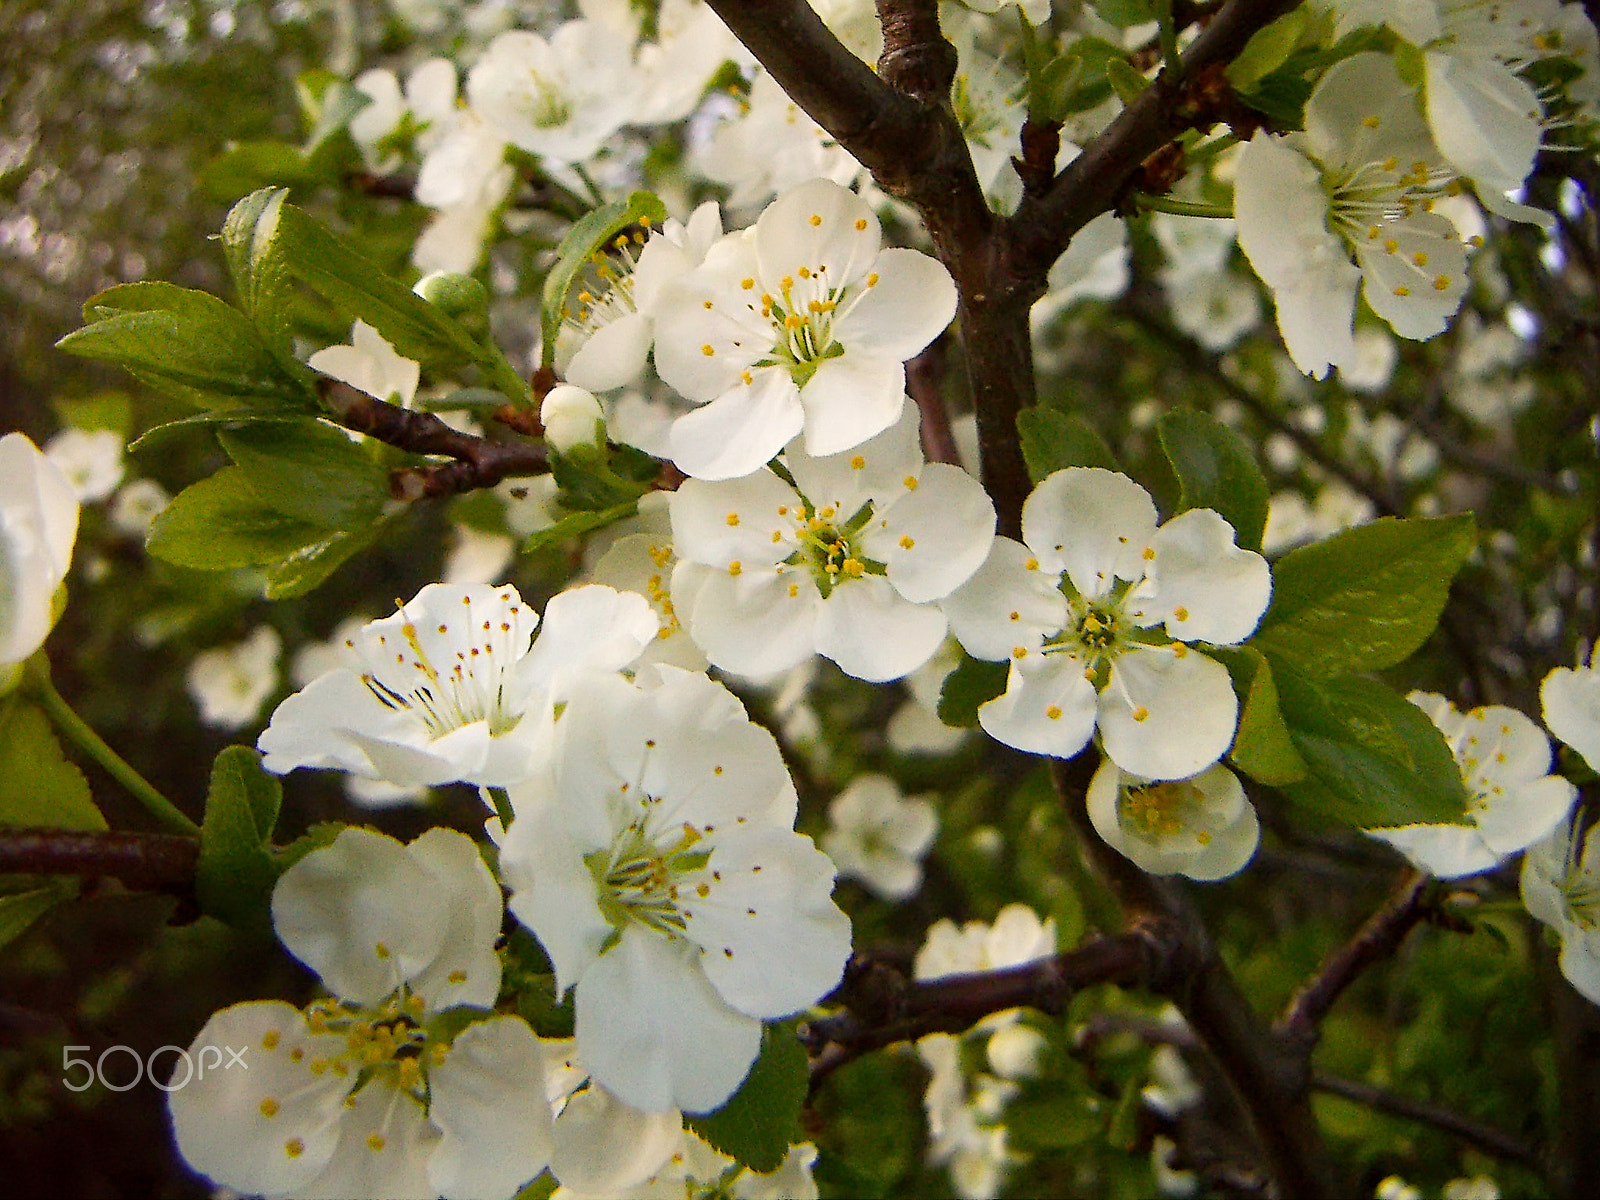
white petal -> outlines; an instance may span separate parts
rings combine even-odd
[[[804,439],[798,439],[785,449],[784,462],[799,489],[817,512],[829,506],[848,519],[868,500],[885,504],[906,493],[908,478],[914,487],[925,466],[920,443],[920,418],[916,405],[905,405],[892,425],[846,453],[815,457],[804,448]]]
[[[1165,523],[1150,540],[1156,556],[1149,560],[1146,583],[1136,590],[1132,598],[1146,614],[1138,623],[1144,626],[1164,623],[1169,635],[1184,641],[1202,641],[1220,645],[1236,645],[1255,630],[1271,596],[1271,574],[1265,558],[1254,552],[1241,549],[1235,544],[1235,532],[1225,519],[1210,509],[1191,509]]]
[[[1583,756],[1592,768],[1600,770],[1600,667],[1592,666],[1578,670],[1558,667],[1547,675],[1541,686],[1542,715],[1546,725],[1557,738]]]
[[[863,547],[869,556],[886,564],[889,580],[908,601],[923,602],[944,598],[971,577],[988,556],[995,529],[994,505],[980,484],[960,468],[934,462],[923,469],[917,486],[880,511],[863,532]]]
[[[904,677],[925,663],[943,643],[948,627],[944,612],[934,604],[913,604],[899,595],[888,580],[873,575],[841,581],[818,607],[814,633],[817,652],[829,658],[849,675],[876,683]]]
[[[323,1172],[294,1194],[307,1200],[346,1200],[350,1197],[426,1198],[435,1194],[427,1173],[427,1159],[439,1142],[439,1134],[428,1121],[419,1102],[382,1081],[354,1092],[345,1109],[338,1145]]]
[[[599,908],[596,883],[581,855],[600,846],[599,838],[575,845],[569,830],[575,819],[602,822],[607,814],[593,811],[579,799],[567,809],[551,804],[519,803],[518,813],[506,833],[500,856],[501,870],[512,893],[507,907],[538,939],[555,968],[557,995],[562,995],[580,979],[597,958],[612,929]]]
[[[1458,878],[1490,870],[1500,862],[1500,856],[1486,844],[1476,826],[1437,824],[1375,829],[1366,830],[1370,835],[1393,846],[1420,869],[1443,879]]]
[[[1009,538],[995,537],[987,557],[974,575],[941,602],[954,636],[972,657],[997,662],[1011,658],[1016,647],[1036,651],[1045,638],[1062,631],[1070,616],[1067,602],[1057,586],[1059,574],[1044,571],[1030,549]]]
[[[599,328],[578,348],[564,368],[563,377],[571,383],[594,392],[603,392],[635,382],[644,369],[654,334],[654,325],[641,313],[629,313]]]
[[[411,980],[411,990],[422,997],[431,1012],[463,1004],[490,1009],[498,998],[502,969],[495,949],[505,912],[501,892],[472,839],[455,830],[435,826],[410,842],[406,850],[427,869],[438,883],[449,918],[449,926],[438,956]]]
[[[558,703],[569,698],[573,680],[591,672],[616,672],[631,666],[657,635],[661,621],[643,596],[595,584],[565,590],[552,598],[546,608],[544,625],[528,656],[516,669],[518,680],[536,681],[548,689],[551,699]]]
[[[830,898],[835,874],[830,860],[801,835],[775,830],[719,842],[705,869],[720,873],[705,897],[694,902],[686,933],[702,948],[702,968],[723,999],[736,1010],[751,1016],[769,1019],[781,1018],[816,1003],[838,984],[851,949],[851,922]]]
[[[1096,724],[1095,689],[1084,675],[1081,661],[1060,654],[1044,661],[1044,666],[1026,669],[1013,660],[1005,693],[979,707],[978,717],[982,728],[999,741],[1021,750],[1070,759],[1087,745]]]
[[[53,596],[67,574],[78,523],[79,507],[76,495],[61,469],[19,432],[0,437],[0,664],[20,662],[38,650],[52,626]]]
[[[774,563],[785,559],[796,549],[795,530],[801,502],[794,489],[769,470],[759,470],[745,477],[713,483],[690,478],[671,494],[670,509],[673,547],[679,559],[726,570],[730,563]]]
[[[578,1054],[596,1079],[627,1104],[646,1111],[663,1112],[675,1107],[691,1113],[708,1112],[722,1104],[737,1088],[757,1056],[761,1037],[761,1021],[737,1013],[722,1000],[700,968],[698,952],[685,940],[672,944],[635,926],[587,972],[577,989],[576,1030]]]
[[[328,1070],[314,1075],[308,1067],[313,1059],[343,1052],[343,1039],[333,1035],[312,1035],[300,1011],[280,1001],[259,1001],[232,1006],[213,1015],[189,1049],[189,1060],[196,1072],[179,1086],[179,1075],[169,1081],[168,1101],[177,1146],[188,1164],[217,1184],[253,1193],[278,1194],[302,1189],[323,1170],[335,1150],[344,1113],[344,1099],[354,1081]]]
[[[1107,755],[1127,772],[1155,780],[1184,779],[1217,761],[1231,745],[1237,722],[1237,701],[1226,667],[1193,650],[1179,655],[1179,648],[1135,648],[1117,658],[1112,664],[1110,682],[1100,695],[1098,722]]]
[[[1144,552],[1157,528],[1155,506],[1147,491],[1125,475],[1098,468],[1070,468],[1055,472],[1040,483],[1025,502],[1022,515],[1023,541],[1034,551],[1044,572],[1066,571],[1079,592],[1090,599],[1108,594],[1115,579],[1139,580],[1145,572]]]
[[[917,355],[949,325],[956,312],[957,293],[949,272],[937,259],[908,248],[889,248],[881,253],[871,268],[877,279],[837,324],[836,337],[846,346],[846,357],[858,350],[866,350],[902,362]]]
[[[1464,297],[1468,283],[1465,247],[1450,220],[1439,213],[1420,212],[1373,228],[1379,233],[1356,242],[1355,250],[1363,276],[1363,294],[1371,308],[1401,336],[1419,340],[1430,338],[1443,331]]]
[[[1487,845],[1499,855],[1515,853],[1544,838],[1561,823],[1570,811],[1577,795],[1575,785],[1560,776],[1551,775],[1526,783],[1510,794],[1509,802],[1486,806],[1475,813],[1480,832]]]
[[[440,952],[449,926],[446,894],[434,877],[394,838],[353,827],[344,829],[330,846],[309,852],[282,875],[274,888],[271,905],[275,930],[288,951],[316,972],[336,996],[366,1006],[374,1005],[428,966]]]
[[[867,203],[851,191],[825,179],[816,179],[794,188],[775,199],[755,222],[754,244],[759,258],[761,284],[767,291],[778,294],[783,276],[794,276],[802,265],[815,273],[821,267],[836,288],[859,277],[878,256],[881,236],[878,220]]]
[[[847,351],[844,355],[824,360],[798,394],[804,411],[805,448],[814,457],[837,454],[858,446],[892,426],[899,418],[905,404],[905,375],[902,360],[874,351]]]
[[[700,408],[676,418],[669,433],[673,461],[686,474],[695,478],[717,480],[747,475],[769,462],[803,427],[806,417],[799,392],[786,370],[770,366],[754,373],[752,385],[737,384]]]
[[[1436,145],[1452,166],[1480,189],[1503,193],[1521,187],[1530,171],[1541,140],[1541,105],[1531,86],[1500,60],[1429,51],[1425,56],[1427,118]]]
[[[683,1137],[682,1115],[675,1110],[647,1114],[622,1102],[596,1083],[572,1095],[556,1121],[555,1147],[550,1170],[562,1187],[590,1196],[620,1195],[651,1177],[664,1167]]]
[[[814,628],[821,599],[808,573],[800,570],[751,570],[734,577],[727,570],[680,562],[674,571],[672,588],[674,607],[691,637],[713,664],[731,672],[761,679],[802,663],[815,652]]]
[[[509,1200],[548,1164],[553,1147],[551,1110],[545,1096],[545,1068],[537,1037],[522,1018],[503,1016],[472,1025],[454,1040],[444,1061],[430,1070],[430,1117],[443,1136],[427,1163],[429,1181],[446,1200]]]

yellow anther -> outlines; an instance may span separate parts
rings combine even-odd
[[[734,560],[729,563],[728,569],[730,576],[737,576],[741,574],[742,570],[742,563],[738,560]]]
[[[1369,115],[1363,119],[1362,123],[1366,128],[1373,129],[1379,128],[1381,124],[1380,118],[1374,115]]]
[[[291,1138],[285,1144],[285,1152],[289,1158],[293,1159],[301,1156],[304,1152],[305,1147],[303,1141],[298,1138]]]
[[[1440,274],[1433,281],[1433,286],[1435,290],[1442,291],[1446,290],[1450,284],[1450,280],[1448,276]]]
[[[902,537],[898,542],[902,549],[909,550],[913,548],[915,543],[913,539],[908,535]]]
[[[280,1107],[277,1101],[271,1097],[266,1097],[261,1102],[259,1106],[259,1110],[262,1116],[269,1118],[274,1117],[280,1111]]]
[[[863,231],[867,228],[868,224],[867,220],[864,218],[858,218],[854,224],[854,228],[858,231]]]
[[[903,486],[909,491],[915,491],[919,485],[918,479],[914,476],[909,475],[903,478]]]
[[[1414,264],[1419,267],[1423,267],[1427,265],[1428,257],[1426,253],[1418,251],[1412,257]]]
[[[739,514],[736,512],[730,512],[725,516],[726,524],[730,527],[734,527],[740,524]]]
[[[755,282],[753,278],[746,278],[741,281],[741,288],[745,290],[752,290]]]
[[[1410,289],[1404,285],[1393,288],[1393,294],[1397,297],[1403,298],[1410,295]]]
[[[865,283],[868,288],[875,287],[879,281],[879,276],[875,271],[866,277]]]
[[[809,224],[815,227],[822,225],[822,219],[820,215],[816,214],[812,214],[809,218]]]
[[[458,969],[450,973],[447,978],[449,983],[455,985],[459,985],[465,983],[468,977],[466,972]]]
[[[707,310],[712,310],[714,306],[712,300],[704,300],[703,303],[703,308]]]
[[[1013,648],[1012,657],[1016,659],[1021,659],[1027,657],[1027,651],[1025,647],[1021,646],[1017,646]]]
[[[1156,553],[1153,547],[1147,547],[1142,552],[1142,556],[1145,561],[1153,561],[1156,556]]]
[[[1173,615],[1175,619],[1181,622],[1187,620],[1189,616],[1188,610],[1182,605],[1175,607]]]
[[[1137,722],[1143,722],[1148,718],[1149,714],[1148,710],[1142,706],[1136,706],[1131,713],[1133,719]]]
[[[391,952],[386,943],[379,941],[375,946],[375,953],[379,959],[386,960],[391,957]]]
[[[1393,254],[1397,252],[1398,248],[1398,242],[1391,238],[1384,241],[1384,248],[1386,253]]]
[[[262,1039],[262,1045],[263,1049],[270,1051],[275,1049],[279,1045],[281,1036],[279,1031],[273,1030],[267,1032]]]
[[[856,455],[850,460],[850,465],[853,470],[860,470],[865,468],[865,460],[863,456]]]
[[[1062,711],[1058,706],[1052,705],[1046,709],[1046,715],[1049,720],[1057,720],[1062,716]]]
[[[379,1133],[373,1133],[368,1136],[366,1140],[366,1144],[369,1150],[375,1153],[381,1152],[385,1146],[385,1140]]]
[[[802,265],[802,266],[797,269],[797,274],[803,279],[809,279],[812,274],[808,267]]]
[[[1024,564],[1025,569],[1031,571],[1037,571],[1040,567],[1039,561],[1035,558],[1030,557]]]
[[[701,353],[705,356],[709,357],[714,355],[715,352],[713,346],[709,344],[704,344],[701,348]]]
[[[753,377],[749,371],[742,371],[740,376],[743,383],[747,386],[753,386]]]
[[[788,594],[790,598],[796,598],[798,594],[798,584],[791,583],[788,587]]]

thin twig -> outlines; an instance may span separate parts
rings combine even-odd
[[[43,829],[0,830],[0,874],[67,875],[116,878],[129,888],[140,890],[180,891],[192,888],[199,856],[199,842],[195,838],[169,834],[116,832],[92,832]]]
[[[1505,1132],[1442,1106],[1405,1097],[1366,1083],[1337,1076],[1318,1073],[1313,1076],[1312,1085],[1316,1090],[1339,1096],[1370,1108],[1433,1126],[1457,1137],[1485,1153],[1542,1172],[1545,1166],[1542,1155],[1530,1144]]]

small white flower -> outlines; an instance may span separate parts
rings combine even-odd
[[[657,665],[644,674],[645,687],[597,675],[571,700],[557,727],[562,742],[550,776],[509,789],[516,812],[502,846],[501,861],[513,913],[536,934],[554,965],[558,992],[576,988],[576,1050],[593,1078],[630,1105],[648,1111],[716,1109],[737,1088],[758,1053],[762,1021],[784,1017],[814,1003],[837,983],[849,952],[850,922],[830,899],[834,871],[826,856],[793,830],[797,796],[771,734],[752,723],[731,693],[704,676]]]
[[[1092,778],[1087,794],[1088,813],[1097,832],[1113,848],[1152,875],[1180,874],[1202,882],[1223,879],[1241,870],[1253,857],[1260,837],[1257,816],[1236,775],[1218,763],[1190,778],[1155,782],[1125,773],[1107,758]]]
[[[1592,661],[1589,665],[1578,669],[1558,668],[1550,672],[1540,686],[1544,723],[1556,737],[1581,755],[1593,769],[1600,770],[1600,665]]]
[[[108,514],[111,525],[119,532],[131,537],[142,539],[147,536],[155,520],[171,500],[171,496],[161,484],[152,479],[140,478],[129,481],[117,491]]]
[[[1521,897],[1530,914],[1553,929],[1561,941],[1559,968],[1568,981],[1591,1002],[1600,1005],[1600,839],[1583,827],[1580,813],[1573,816],[1547,838],[1526,850],[1521,876]]]
[[[676,558],[673,546],[668,509],[671,495],[656,490],[640,498],[638,515],[612,527],[611,531],[620,534],[599,556],[590,575],[593,582],[644,595],[661,621],[657,635],[639,658],[639,666],[658,662],[692,671],[704,671],[709,665],[704,654],[683,628],[670,595],[670,583]],[[593,550],[596,539],[585,550]]]
[[[1236,644],[1251,634],[1265,610],[1271,593],[1270,570],[1261,555],[1238,548],[1228,522],[1209,509],[1190,509],[1159,526],[1149,493],[1125,476],[1093,467],[1058,470],[1038,485],[1023,506],[1023,543],[997,537],[984,567],[944,602],[953,633],[974,658],[1011,662],[1006,692],[979,708],[980,723],[991,736],[1021,750],[1067,758],[1084,749],[1097,728],[1106,754],[1124,770],[1148,779],[1185,779],[1226,753],[1235,732],[1237,703],[1227,671],[1220,663],[1191,648],[1190,643]]]
[[[494,949],[503,913],[500,891],[470,839],[454,831],[434,828],[406,846],[384,835],[352,828],[288,869],[275,886],[271,910],[279,936],[291,953],[318,973],[333,995],[301,1011],[277,1000],[238,1004],[213,1015],[190,1049],[234,1050],[243,1069],[211,1070],[169,1093],[169,1106],[178,1147],[191,1166],[221,1185],[260,1195],[437,1195],[464,1200],[508,1200],[547,1164],[550,1152],[551,1118],[539,1041],[521,1017],[490,1017],[445,1042],[430,1030],[432,1014],[461,1005],[488,1009],[498,996],[501,968]]]
[[[828,808],[829,828],[820,839],[821,848],[833,859],[841,876],[856,878],[883,899],[900,900],[914,893],[922,881],[921,858],[932,844],[938,829],[938,818],[931,803],[925,798],[905,799],[893,779],[877,774],[861,775],[835,797]]]
[[[352,327],[351,344],[324,348],[311,355],[306,363],[313,369],[337,379],[366,394],[410,409],[420,378],[420,364],[398,354],[392,345],[374,328],[358,318]]]
[[[203,651],[191,661],[186,674],[187,689],[198,706],[202,722],[228,730],[238,729],[255,721],[265,700],[278,687],[278,662],[282,641],[274,628],[264,625],[257,627],[244,641]]]
[[[61,471],[72,487],[80,504],[98,502],[108,498],[121,482],[125,471],[123,438],[116,431],[108,429],[85,430],[76,428],[68,428],[56,434],[44,445],[44,452]]]
[[[299,767],[334,768],[401,786],[459,781],[497,787],[523,778],[532,768],[558,704],[583,671],[617,671],[630,665],[656,632],[656,618],[642,599],[599,587],[568,590],[551,600],[539,640],[530,646],[538,617],[512,587],[429,585],[392,616],[368,624],[347,643],[361,667],[337,667],[282,703],[258,741],[267,770],[282,774]]]
[[[903,676],[927,661],[946,638],[947,620],[937,604],[978,570],[993,538],[993,505],[979,484],[958,467],[924,463],[918,443],[918,412],[910,406],[893,426],[850,453],[814,458],[796,442],[784,453],[784,476],[766,467],[738,480],[685,482],[672,497],[671,513],[678,564],[672,576],[673,599],[691,635],[713,664],[745,676],[768,677],[820,652],[855,677],[879,682]]]
[[[1449,742],[1469,794],[1468,822],[1460,824],[1424,824],[1366,831],[1400,850],[1416,866],[1441,878],[1456,878],[1489,870],[1511,855],[1548,836],[1568,815],[1577,794],[1573,783],[1551,773],[1552,753],[1549,739],[1525,714],[1503,706],[1483,706],[1462,714],[1443,695],[1416,692],[1407,697],[1427,714]]]
[[[545,396],[540,408],[540,420],[547,444],[558,453],[565,454],[580,446],[595,447],[604,430],[604,414],[598,399],[582,387],[565,384],[552,388]]]
[[[710,248],[702,265],[682,278],[659,306],[654,359],[662,380],[701,407],[677,419],[670,435],[675,463],[693,478],[720,480],[749,475],[804,431],[806,452],[819,457],[852,449],[895,423],[905,402],[904,361],[920,352],[955,315],[956,291],[948,273],[938,261],[910,249],[884,248],[878,218],[859,196],[821,178],[787,192],[768,206],[751,230],[726,236]]]
[[[1040,919],[1032,909],[1019,903],[1004,906],[992,924],[974,920],[959,927],[950,919],[942,919],[930,927],[914,961],[914,979],[923,980],[955,974],[966,974],[1021,965],[1056,953],[1056,932],[1053,918]]]
[[[38,650],[55,621],[54,599],[68,572],[78,525],[79,507],[73,487],[60,468],[19,432],[0,437],[0,690],[5,686],[13,668]]]

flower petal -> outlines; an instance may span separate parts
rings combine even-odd
[[[930,659],[943,642],[949,627],[943,611],[933,604],[914,604],[901,597],[888,580],[874,575],[838,582],[829,597],[820,602],[814,633],[817,652],[834,661],[846,674],[875,683],[905,677]]]
[[[540,1173],[550,1160],[553,1144],[551,1111],[545,1095],[545,1069],[539,1041],[520,1017],[503,1016],[473,1025],[455,1038],[444,1061],[430,1070],[430,1117],[443,1136],[427,1163],[428,1177],[434,1189],[448,1200],[510,1200],[524,1184]]]
[[[752,384],[739,384],[721,393],[707,404],[674,420],[669,435],[673,461],[686,474],[698,479],[721,480],[750,474],[775,457],[806,423],[806,412],[801,403],[799,391],[786,370],[770,366],[754,373]]]
[[[1139,580],[1145,572],[1145,554],[1157,527],[1156,509],[1147,491],[1125,475],[1099,468],[1069,468],[1052,473],[1036,487],[1025,502],[1022,515],[1023,541],[1032,549],[1045,573],[1065,570],[1080,593],[1092,599],[1109,593],[1116,579]]]
[[[994,738],[1017,749],[1069,759],[1086,746],[1094,730],[1096,715],[1095,688],[1085,676],[1082,661],[1063,654],[1044,659],[1034,656],[1042,665],[1025,665],[1013,660],[1005,693],[979,707],[978,715],[981,726]]]
[[[1098,723],[1106,753],[1126,772],[1155,780],[1185,779],[1219,760],[1232,742],[1237,722],[1237,701],[1227,669],[1208,656],[1178,647],[1136,647],[1113,661],[1110,680],[1098,700]]]

